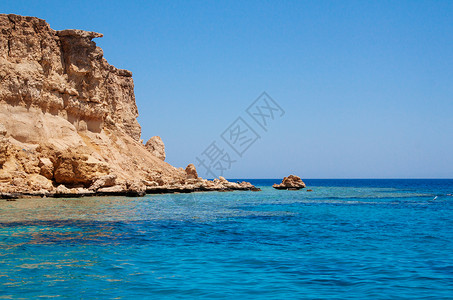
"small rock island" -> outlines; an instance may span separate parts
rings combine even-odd
[[[284,178],[280,184],[275,184],[274,183],[273,188],[281,190],[298,190],[306,187],[305,183],[302,181],[300,177],[293,175],[289,175],[288,177],[284,177]]]

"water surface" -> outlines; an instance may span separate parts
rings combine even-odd
[[[191,194],[151,195],[141,198],[107,197],[71,199],[24,199],[13,202],[0,201],[0,298],[13,299],[48,298],[107,298],[112,299],[149,298],[181,299],[186,298],[209,299],[217,298],[270,299],[304,298],[315,299],[402,299],[406,298],[429,299],[453,299],[453,197],[446,195],[453,193],[453,180],[305,180],[312,191],[276,191],[269,186],[278,180],[251,180],[262,188],[262,192],[195,193]]]

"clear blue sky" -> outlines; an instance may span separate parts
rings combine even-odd
[[[245,108],[264,91],[274,98],[287,113],[274,121],[266,132],[255,127],[261,137],[231,168],[225,175],[230,178],[275,178],[294,173],[304,178],[453,178],[453,1],[152,1],[136,1],[131,3],[115,1],[14,1],[0,2],[0,12],[36,16],[47,20],[55,30],[74,28],[102,32],[105,38],[95,39],[112,65],[132,70],[143,140],[157,134],[163,138],[167,149],[167,161],[178,167],[184,167],[203,151],[214,140],[220,141],[220,134],[239,116],[246,117]]]

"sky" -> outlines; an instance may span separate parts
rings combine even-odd
[[[166,146],[167,161],[178,168],[194,162],[201,176],[210,177],[198,158],[215,174],[230,178],[279,178],[292,174],[307,178],[453,178],[453,1],[76,1],[15,1],[0,2],[0,12],[34,16],[45,19],[53,29],[80,29],[104,33],[104,38],[94,39],[111,65],[133,71],[136,99],[144,141],[155,135],[161,136]],[[255,115],[257,122],[246,111],[251,104],[253,109],[261,106],[262,115]],[[265,101],[259,97],[264,91],[272,100]],[[282,110],[272,110],[276,103]],[[267,121],[264,129],[258,122]]]

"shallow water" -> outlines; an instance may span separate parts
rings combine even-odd
[[[151,195],[141,198],[107,197],[72,199],[26,199],[13,202],[0,201],[0,298],[12,299],[45,297],[126,299],[133,298],[185,298],[210,299],[214,298],[275,299],[298,298],[323,299],[396,299],[401,298],[436,299],[453,299],[453,197],[446,195],[453,193],[453,180],[306,180],[307,186],[315,191],[276,191],[269,186],[277,180],[257,180],[252,182],[263,188],[262,192],[201,193],[169,195]]]

